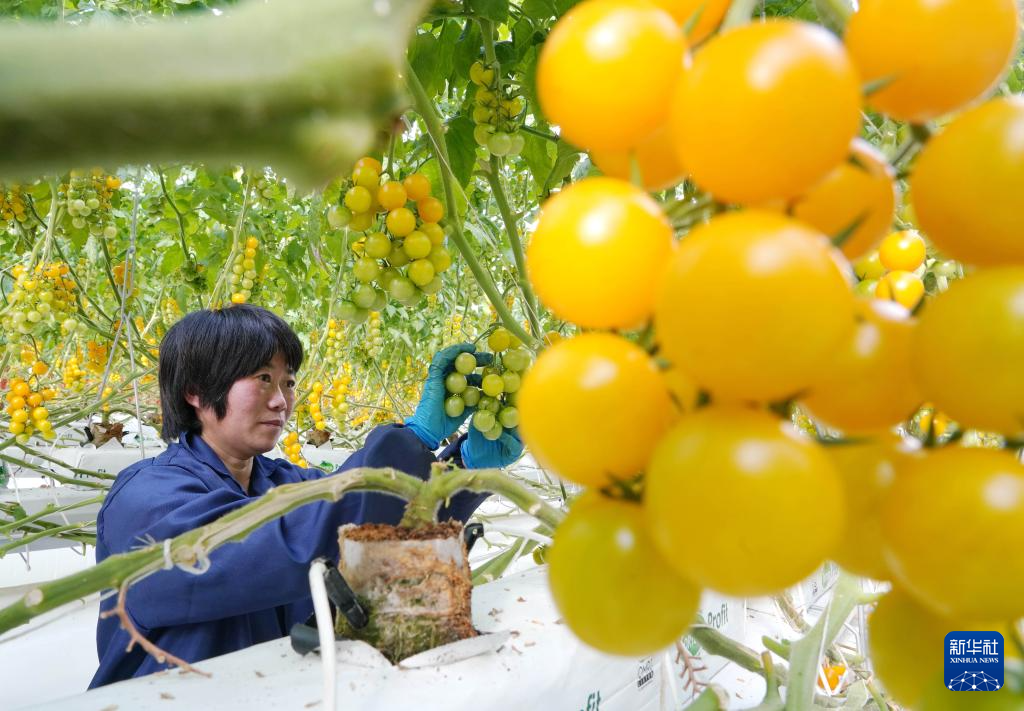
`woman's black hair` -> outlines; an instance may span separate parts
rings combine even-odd
[[[219,420],[226,415],[228,392],[235,381],[250,375],[271,362],[276,353],[281,353],[288,367],[296,372],[304,358],[302,344],[290,326],[276,314],[257,306],[241,304],[218,310],[202,310],[188,314],[169,329],[161,342],[159,360],[159,384],[163,422],[161,435],[166,442],[173,442],[182,432],[201,431],[201,425],[194,407],[186,401],[186,395],[197,395],[202,407],[212,407]]]

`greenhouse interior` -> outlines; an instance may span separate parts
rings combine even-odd
[[[901,711],[1024,711],[1024,57],[1021,0],[0,0],[0,707],[7,710],[282,709],[555,711]]]

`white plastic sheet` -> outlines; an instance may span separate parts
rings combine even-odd
[[[494,652],[488,651],[450,663],[406,668],[390,664],[360,642],[338,643],[337,684],[338,708],[347,710],[382,711],[409,708],[425,711],[557,709],[568,711],[669,711],[676,708],[663,654],[640,659],[611,657],[593,651],[576,640],[560,620],[547,589],[544,568],[535,568],[474,589],[473,622],[481,632],[506,632],[510,639]],[[321,672],[319,655],[298,656],[284,638],[204,662],[197,666],[213,675],[209,678],[172,672],[124,682],[36,707],[42,709],[100,709],[114,705],[123,709],[214,708],[218,709],[299,708],[318,703],[321,695]]]

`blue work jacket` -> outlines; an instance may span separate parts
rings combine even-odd
[[[242,542],[226,544],[212,552],[208,571],[198,576],[175,568],[156,572],[128,589],[125,608],[140,633],[162,649],[192,663],[285,636],[293,623],[307,620],[312,610],[307,574],[310,561],[322,556],[338,560],[337,527],[347,523],[398,523],[404,511],[405,501],[380,493],[350,493],[337,503],[319,502],[309,503],[257,529]],[[249,491],[244,491],[210,447],[196,434],[186,434],[157,457],[138,462],[120,472],[101,508],[97,520],[97,562],[155,541],[159,542],[208,523],[268,492],[275,486],[331,476],[317,469],[302,469],[285,460],[255,456]],[[382,425],[370,433],[364,447],[352,455],[338,471],[357,467],[392,467],[425,480],[437,458],[410,430],[401,425]],[[90,688],[167,669],[137,646],[126,653],[129,637],[115,616],[97,621],[97,649],[100,663]],[[486,496],[460,491],[439,514],[439,520],[467,520]],[[101,613],[114,607],[116,596],[101,601]]]

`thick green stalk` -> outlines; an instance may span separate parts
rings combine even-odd
[[[325,181],[343,171],[374,143],[376,129],[400,113],[402,101],[399,76],[409,37],[428,4],[427,0],[392,0],[384,6],[364,0],[277,0],[232,6],[220,17],[211,14],[146,23],[112,22],[75,26],[35,23],[0,23],[0,139],[5,147],[0,156],[0,176],[25,178],[66,169],[66,165],[139,164],[169,160],[194,162],[270,164],[307,186]]]
[[[554,530],[564,518],[565,514],[549,505],[538,496],[502,473],[500,469],[457,469],[448,471],[435,471],[418,493],[416,497],[410,500],[400,526],[414,526],[433,521],[441,504],[460,490],[501,495],[523,510]]]
[[[509,204],[501,179],[502,160],[493,154],[490,158],[490,169],[487,176],[504,223],[509,242],[517,268],[519,285],[525,301],[527,314],[531,325],[532,332],[538,336],[542,335],[536,296],[529,281],[526,266],[523,246],[519,236],[518,225]]]
[[[446,206],[452,231],[451,237],[456,247],[465,260],[481,288],[495,309],[506,328],[531,347],[536,347],[539,341],[525,331],[515,319],[509,310],[489,273],[485,270],[476,257],[464,235],[456,204],[448,151],[440,118],[433,103],[427,95],[413,68],[407,62],[405,71],[408,86],[412,95],[415,109],[422,119],[435,150],[439,165],[446,201]]]
[[[369,490],[389,493],[408,499],[414,497],[422,485],[420,480],[393,469],[360,468],[315,480],[279,486],[253,502],[231,512],[209,524],[171,539],[169,554],[174,565],[190,567],[204,562],[211,551],[226,543],[242,540],[258,527],[303,505],[318,500],[338,501],[348,491]],[[16,602],[0,610],[0,633],[27,622],[34,617],[72,601],[104,590],[128,585],[164,567],[164,547],[160,544],[123,554],[112,556],[88,570],[31,588]]]
[[[857,605],[860,592],[860,584],[859,579],[842,572],[833,591],[832,597],[825,611],[804,637],[792,644],[790,654],[790,683],[787,687],[787,709],[793,711],[809,711],[814,708],[815,698],[815,682],[818,676],[821,653],[830,646],[846,620]]]
[[[51,515],[68,511],[102,502],[106,495],[104,494],[89,499],[61,506],[50,504],[34,514],[12,522],[0,525],[0,536],[9,533],[37,520]]]
[[[50,470],[28,463],[26,461],[2,453],[2,448],[0,448],[0,460],[26,468],[32,469],[63,484],[95,489],[107,490],[110,486],[104,483],[75,479],[58,474]]]
[[[47,528],[12,540],[8,544],[0,546],[0,560],[9,552],[25,546],[38,540],[45,538],[59,537],[59,534],[86,529],[96,524],[93,520],[92,522],[84,522],[51,528]]]

